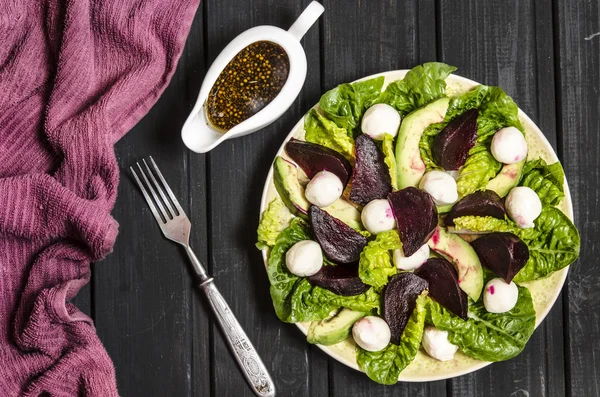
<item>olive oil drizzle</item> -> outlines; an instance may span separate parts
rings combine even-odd
[[[284,49],[276,43],[269,41],[258,41],[242,49],[228,64],[220,74],[210,91],[206,103],[207,115],[211,124],[220,130],[227,131],[260,111],[278,95],[287,80],[289,73],[289,58]]]

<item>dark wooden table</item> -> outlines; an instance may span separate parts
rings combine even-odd
[[[386,1],[348,0],[324,1],[325,14],[303,39],[308,59],[308,76],[302,94],[285,115],[263,131],[222,144],[206,156],[187,151],[180,139],[180,129],[195,101],[206,69],[224,46],[239,33],[255,25],[270,24],[287,29],[309,1],[266,0],[203,0],[172,83],[149,114],[115,147],[122,170],[120,189],[114,215],[120,224],[120,234],[113,253],[103,262],[94,264],[92,282],[75,301],[93,316],[98,332],[116,366],[119,391],[124,396],[252,396],[229,353],[202,297],[194,290],[183,251],[163,238],[126,168],[144,156],[153,155],[180,198],[193,224],[191,241],[271,371],[280,396],[490,396],[513,397],[556,396],[591,397],[600,395],[600,245],[595,240],[599,234],[600,142],[599,138],[600,36],[600,8],[597,0],[533,0],[461,1],[435,0]],[[261,190],[275,152],[294,124],[319,98],[322,93],[340,83],[381,71],[407,68],[432,59],[458,66],[458,74],[486,84],[502,86],[540,127],[563,161],[572,194],[577,224],[582,235],[581,258],[571,270],[562,295],[519,357],[452,380],[429,383],[401,383],[391,387],[378,386],[361,374],[329,358],[317,348],[309,345],[296,327],[277,321],[268,292],[268,283],[260,253],[254,247]]]

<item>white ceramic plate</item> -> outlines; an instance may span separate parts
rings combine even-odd
[[[443,362],[432,359],[421,349],[412,363],[403,370],[399,377],[399,381],[412,382],[434,381],[446,379],[470,373],[486,366],[491,363],[471,358],[459,352],[453,361]],[[547,315],[560,293],[568,272],[568,267],[554,273],[550,277],[524,284],[531,292],[536,312],[536,328]],[[542,158],[550,164],[559,160],[549,143],[540,130],[526,114],[519,110],[519,116],[525,130],[529,151],[528,159]],[[335,359],[348,366],[362,372],[358,366],[356,359],[355,346],[351,337],[346,340],[333,346],[324,346],[318,345],[323,351]],[[480,83],[455,75],[450,75],[447,80],[447,95],[452,96],[468,91]],[[261,202],[261,215],[271,200],[278,195],[273,183],[273,171],[271,167],[266,179]],[[303,117],[294,127],[282,144],[277,154],[289,160],[284,151],[284,146],[292,137],[304,140]],[[396,70],[382,73],[366,77],[360,80],[381,76],[385,77],[384,89],[389,83],[403,78],[408,70]],[[572,203],[568,187],[565,180],[565,198],[559,207],[567,216],[573,220]],[[309,323],[297,323],[298,328],[306,335]],[[262,255],[266,266],[267,262],[267,252],[263,251]]]

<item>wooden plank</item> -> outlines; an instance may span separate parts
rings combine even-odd
[[[554,76],[551,33],[552,17],[550,1],[542,0],[535,3],[531,1],[492,1],[484,3],[476,1],[454,2],[442,0],[440,4],[439,21],[441,27],[439,49],[441,60],[458,67],[457,73],[485,84],[502,86],[517,103],[538,125],[552,144],[556,144],[556,125],[553,113],[555,104],[553,83]],[[563,353],[562,306],[559,300],[553,309],[548,319],[534,334],[525,350],[516,358],[507,362],[494,364],[477,372],[452,380],[449,387],[453,396],[477,395],[496,396],[555,396],[564,395]]]
[[[205,323],[207,316],[196,308],[198,299],[193,292],[187,257],[182,249],[163,237],[141,194],[130,177],[128,167],[143,157],[152,155],[185,209],[195,222],[192,232],[193,241],[202,241],[206,233],[205,222],[198,222],[207,211],[204,201],[191,201],[189,195],[190,183],[202,183],[205,173],[202,162],[194,162],[194,171],[200,175],[189,175],[188,152],[179,138],[179,131],[195,98],[185,94],[191,81],[198,77],[190,75],[197,61],[189,58],[197,55],[197,48],[203,37],[193,37],[201,32],[197,19],[191,38],[171,83],[156,105],[140,123],[116,145],[117,158],[121,168],[121,180],[117,202],[113,214],[120,224],[120,233],[113,252],[106,260],[94,266],[95,317],[98,332],[115,364],[119,390],[122,395],[141,396],[156,396],[160,395],[189,396],[192,391],[191,379],[202,382],[207,391],[210,387],[208,354],[197,347],[208,345],[208,327]],[[198,243],[198,255],[206,258],[206,253]],[[192,369],[192,352],[199,363]],[[203,390],[199,390],[198,395],[206,395]]]
[[[571,269],[567,283],[565,306],[566,346],[567,363],[566,368],[569,378],[567,384],[567,394],[571,396],[600,396],[600,347],[597,340],[600,330],[600,295],[598,288],[600,284],[600,265],[597,260],[600,250],[600,246],[596,241],[599,231],[600,205],[597,192],[600,185],[599,159],[600,145],[598,134],[600,127],[598,87],[600,83],[600,7],[597,1],[560,1],[555,2],[556,34],[558,63],[557,61],[558,83],[559,139],[562,159],[572,196],[576,222],[581,235],[581,258]]]
[[[223,143],[208,154],[209,174],[209,223],[211,227],[209,259],[216,282],[269,369],[276,384],[278,395],[293,396],[327,395],[326,359],[308,346],[303,335],[294,326],[281,323],[275,316],[269,294],[269,285],[260,252],[254,247],[258,222],[260,199],[265,178],[275,154],[283,139],[297,121],[318,98],[319,84],[319,62],[318,29],[314,26],[303,39],[308,59],[308,76],[305,87],[299,99],[279,120],[270,126],[251,135]],[[207,0],[207,41],[210,45],[207,59],[211,62],[227,43],[244,30],[257,25],[270,24],[287,29],[309,2],[279,2],[275,1],[245,2],[228,0],[219,2]],[[212,354],[214,358],[214,385],[212,396],[253,396],[238,370],[216,326]]]
[[[331,89],[339,84],[382,71],[410,68],[421,62],[436,60],[436,45],[435,10],[434,1],[414,1],[404,2],[386,1],[384,5],[375,6],[372,2],[359,1],[325,1],[326,14],[324,22],[323,61],[322,66],[323,90]],[[393,387],[381,386],[371,381],[365,376],[331,359],[330,363],[332,396],[381,396],[446,396],[446,381],[423,384],[400,383]]]

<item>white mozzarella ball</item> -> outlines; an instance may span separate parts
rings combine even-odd
[[[455,203],[458,199],[457,185],[455,179],[447,173],[442,171],[435,170],[426,173],[420,181],[419,188],[425,191],[431,195],[436,205],[441,206]]]
[[[364,226],[370,233],[374,234],[393,229],[396,224],[390,204],[387,199],[377,199],[368,203],[363,209],[361,215],[361,220]]]
[[[519,162],[527,157],[528,147],[523,133],[514,127],[507,127],[501,129],[494,134],[491,145],[491,152],[494,158],[498,161],[505,164],[511,164]]]
[[[361,125],[362,132],[368,135],[375,140],[383,140],[385,132],[393,137],[397,135],[401,120],[399,113],[392,107],[386,104],[375,104],[367,109],[363,117]]]
[[[382,318],[375,316],[366,316],[359,320],[353,325],[352,332],[353,337],[358,346],[359,346],[365,350],[373,352],[382,350],[390,343],[391,333],[389,326]]]
[[[505,208],[510,218],[521,228],[533,228],[535,219],[541,214],[542,206],[541,200],[535,191],[528,187],[521,187],[512,188],[505,200]]]
[[[448,332],[446,331],[440,330],[432,326],[427,326],[424,330],[422,341],[423,348],[431,357],[441,361],[449,361],[454,359],[454,356],[459,347],[448,341]]]
[[[518,286],[513,282],[507,284],[502,278],[494,278],[487,283],[484,290],[483,301],[486,310],[491,313],[503,313],[512,310],[516,304],[518,299]]]
[[[310,203],[319,207],[326,207],[332,204],[341,197],[344,188],[341,180],[334,174],[328,171],[321,171],[315,175],[307,185],[305,191],[305,197]]]
[[[289,271],[299,277],[307,277],[315,274],[323,267],[323,257],[321,247],[317,242],[310,240],[304,240],[296,243],[286,252],[286,265]]]
[[[428,260],[430,253],[429,245],[425,244],[418,249],[414,254],[408,257],[404,257],[404,253],[402,248],[394,250],[393,255],[393,260],[396,267],[401,270],[414,270],[420,267],[424,263]]]

